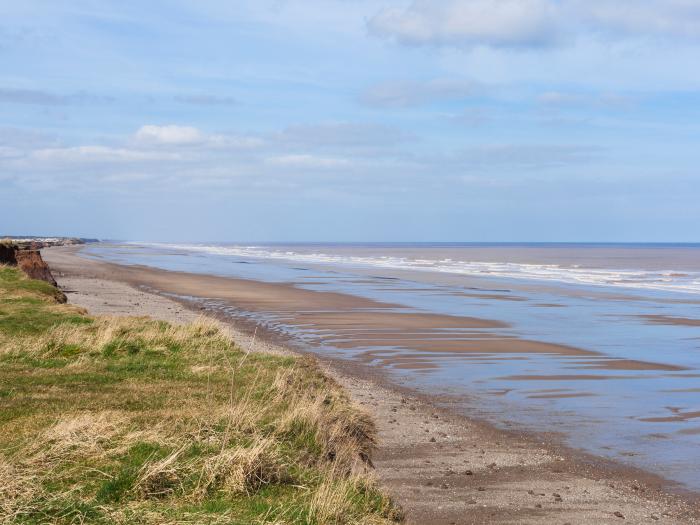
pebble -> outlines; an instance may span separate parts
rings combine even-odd
[[[614,516],[619,517],[617,518],[625,519],[625,516],[619,511],[615,511],[614,514]]]

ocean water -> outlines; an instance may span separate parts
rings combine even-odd
[[[91,245],[82,254],[124,264],[141,264],[165,269],[284,283],[311,290],[340,292],[399,305],[411,311],[484,318],[506,322],[509,328],[495,330],[496,336],[565,345],[597,353],[593,356],[567,355],[556,352],[483,352],[425,351],[395,338],[389,343],[348,341],[342,333],[336,339],[311,327],[292,323],[273,312],[246,312],[209,298],[191,298],[208,308],[249,317],[292,336],[314,351],[382,367],[393,381],[427,392],[452,395],[458,409],[502,426],[560,433],[567,444],[616,460],[653,471],[694,490],[700,490],[700,354],[700,244],[380,244],[200,244],[124,243]],[[434,332],[420,337],[441,349],[446,339],[459,346],[460,332],[441,332],[438,326]]]

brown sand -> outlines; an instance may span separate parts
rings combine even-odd
[[[428,399],[385,384],[382,377],[358,364],[325,360],[324,367],[347,389],[353,400],[371,413],[378,425],[380,442],[373,458],[380,481],[407,510],[407,523],[419,525],[515,523],[520,524],[556,524],[653,523],[700,524],[700,510],[693,495],[672,495],[664,491],[668,483],[652,474],[609,463],[560,446],[555,437],[503,431],[478,421],[465,418],[434,407],[433,401],[449,404],[449,398]],[[187,322],[199,314],[170,299],[134,288],[133,284],[164,285],[160,290],[187,289],[190,295],[212,296],[213,287],[197,289],[193,282],[176,284],[184,278],[181,274],[108,265],[75,257],[72,249],[45,249],[44,255],[71,301],[97,314],[146,315],[175,322]],[[258,296],[253,283],[238,293],[246,299],[234,304],[243,308],[263,308],[266,302],[278,308],[280,288],[261,283]],[[229,325],[235,338],[244,346],[251,345],[250,324],[242,322]],[[257,334],[256,350],[286,352],[291,351]],[[339,304],[334,300],[355,305],[364,300],[347,296],[333,299],[326,308]],[[296,301],[282,298],[290,310]]]
[[[679,326],[683,326],[700,327],[700,319],[694,319],[677,317],[662,315],[640,315],[639,317],[645,319],[647,323],[654,324],[672,325]]]

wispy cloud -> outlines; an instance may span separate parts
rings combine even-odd
[[[265,160],[266,163],[276,166],[294,168],[319,169],[335,169],[349,166],[350,162],[346,159],[338,158],[325,157],[307,154],[296,154],[294,155],[288,155],[272,157]]]
[[[94,103],[102,103],[114,101],[112,97],[102,96],[81,92],[65,95],[42,90],[32,89],[0,88],[0,103],[36,105],[41,106],[61,106],[73,104]]]
[[[418,106],[443,101],[466,99],[475,95],[480,87],[475,82],[463,80],[441,78],[425,81],[390,81],[374,85],[365,90],[360,96],[360,101],[367,106],[385,108],[402,108]]]
[[[537,97],[538,104],[543,107],[553,109],[571,108],[586,109],[594,108],[613,109],[629,109],[635,104],[636,98],[632,96],[618,93],[588,93],[557,91],[548,91],[541,94]]]
[[[202,106],[232,106],[238,104],[235,98],[227,96],[207,95],[200,94],[198,95],[183,95],[175,97],[176,101],[188,104]]]
[[[450,156],[444,162],[458,168],[488,170],[501,170],[505,168],[517,170],[541,170],[589,164],[602,158],[606,150],[598,146],[574,145],[526,144],[496,144],[467,148]]]
[[[394,39],[401,43],[413,45],[443,45],[462,46],[485,45],[500,47],[537,47],[553,45],[562,37],[558,24],[559,2],[548,0],[448,0],[437,2],[426,0],[415,0],[406,8],[390,8],[382,10],[367,22],[370,32],[379,36]]]
[[[44,91],[31,89],[22,89],[0,88],[0,103],[13,103],[18,104],[41,105],[48,106],[65,105],[69,103],[69,97],[55,94]]]
[[[283,147],[287,147],[291,149],[308,149],[324,151],[351,151],[356,154],[360,152],[376,152],[382,150],[392,149],[416,140],[415,136],[396,127],[385,125],[366,123],[338,122],[327,122],[318,124],[306,124],[289,126],[279,133],[273,134],[271,140]]]
[[[73,147],[42,149],[32,152],[28,159],[38,161],[42,163],[58,163],[60,168],[60,163],[71,164],[83,164],[87,163],[107,165],[113,163],[173,160],[180,160],[184,157],[178,153],[170,152],[140,151],[126,148],[118,148],[103,146],[77,146]]]

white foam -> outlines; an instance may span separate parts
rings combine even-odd
[[[341,265],[351,267],[396,269],[445,273],[461,275],[523,279],[543,281],[553,281],[561,283],[620,287],[700,294],[700,273],[672,270],[653,270],[584,268],[577,265],[566,266],[553,264],[534,264],[502,262],[465,261],[449,259],[423,259],[388,256],[371,257],[367,256],[355,256],[318,252],[311,253],[290,251],[258,246],[234,246],[156,243],[139,243],[135,244],[194,252],[201,252],[217,255],[268,260],[281,260],[317,264]]]

